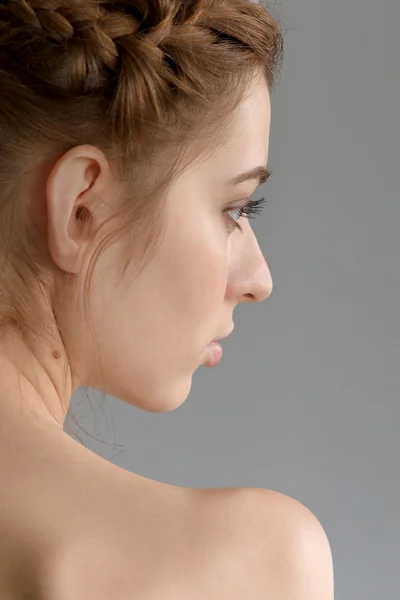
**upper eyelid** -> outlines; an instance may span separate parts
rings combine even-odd
[[[242,195],[241,197],[235,200],[232,200],[224,204],[224,209],[228,208],[229,209],[234,209],[242,207],[249,203],[253,199],[252,196],[256,193],[258,189],[263,184],[258,184],[254,189],[247,194]]]

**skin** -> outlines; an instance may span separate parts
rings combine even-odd
[[[261,76],[232,120],[231,136],[210,159],[195,165],[176,182],[168,198],[165,236],[157,255],[131,286],[130,273],[119,283],[122,241],[104,254],[95,269],[92,312],[98,335],[98,347],[92,340],[91,333],[79,309],[85,270],[82,254],[90,240],[74,221],[75,208],[84,204],[89,210],[100,202],[101,196],[117,187],[104,155],[96,148],[84,145],[67,152],[31,189],[33,201],[46,203],[42,224],[47,228],[50,257],[61,270],[74,274],[69,294],[44,296],[53,338],[44,344],[31,339],[24,345],[11,335],[0,341],[0,482],[7,481],[0,496],[0,596],[6,600],[25,598],[27,592],[41,600],[103,599],[140,597],[144,600],[222,599],[333,600],[332,559],[329,544],[320,523],[304,506],[289,497],[269,490],[247,488],[193,489],[167,485],[126,471],[92,453],[62,431],[71,396],[82,385],[97,387],[118,398],[149,411],[166,412],[178,408],[189,395],[194,370],[207,363],[207,345],[214,338],[223,336],[232,329],[234,308],[240,303],[264,301],[272,292],[271,274],[247,218],[241,218],[242,234],[223,210],[252,195],[257,185],[256,179],[234,187],[227,182],[239,173],[267,163],[271,114],[269,92]],[[61,341],[53,316],[53,309],[65,332]],[[97,351],[101,350],[104,383],[101,378]],[[68,364],[68,377],[63,380],[63,365]],[[56,292],[61,282],[55,279]]]
[[[76,207],[83,204],[98,219],[93,210],[103,196],[117,187],[104,154],[94,146],[78,146],[64,155],[31,191],[33,204],[37,207],[44,201],[49,252],[54,263],[62,270],[74,274],[69,294],[45,294],[53,338],[41,346],[33,339],[24,344],[11,335],[0,342],[0,418],[21,429],[24,423],[54,427],[61,432],[72,394],[82,385],[101,389],[108,394],[148,411],[157,412],[172,411],[182,405],[190,391],[194,371],[210,359],[206,346],[214,339],[225,336],[233,328],[233,310],[240,303],[259,302],[268,298],[272,290],[271,274],[248,219],[243,217],[239,221],[244,233],[236,229],[237,212],[223,213],[227,207],[235,209],[240,201],[252,195],[258,186],[256,178],[233,187],[229,179],[258,165],[266,166],[268,158],[271,109],[269,92],[264,79],[258,76],[248,97],[233,117],[229,139],[212,157],[196,164],[176,181],[167,198],[165,235],[157,254],[132,284],[130,272],[120,281],[122,241],[106,251],[96,266],[93,282],[93,302],[91,307],[98,340],[98,348],[94,343],[89,326],[84,319],[80,302],[86,265],[80,257],[90,240],[90,233],[83,236],[74,216]],[[64,346],[56,328],[52,310],[56,310],[64,331]],[[61,283],[55,275],[55,290],[60,292]],[[67,364],[68,377],[63,381],[63,368]],[[99,352],[102,361],[104,381],[101,378]],[[16,383],[19,375],[20,395]]]

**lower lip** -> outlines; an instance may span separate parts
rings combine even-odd
[[[219,363],[222,358],[223,354],[223,350],[222,347],[219,342],[214,341],[210,343],[207,347],[209,358],[208,362],[207,360],[206,366],[214,367],[215,366]]]

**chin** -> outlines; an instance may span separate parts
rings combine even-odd
[[[145,390],[138,391],[137,389],[123,390],[114,390],[113,393],[107,392],[111,395],[146,412],[159,413],[163,413],[172,412],[182,406],[187,399],[191,391],[193,374],[189,374],[174,381],[165,381],[158,389],[154,386],[149,385]]]

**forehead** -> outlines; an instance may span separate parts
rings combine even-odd
[[[268,88],[264,80],[257,80],[245,99],[237,108],[233,116],[229,130],[224,143],[207,162],[209,167],[214,171],[218,179],[232,177],[234,173],[251,169],[256,165],[266,165],[268,161],[270,128],[271,122],[271,106]]]
[[[264,80],[257,80],[249,92],[247,97],[237,108],[232,120],[232,128],[227,145],[231,148],[239,147],[246,142],[245,150],[249,150],[249,143],[256,145],[256,151],[262,152],[267,150],[269,139],[271,119],[271,109],[270,96],[267,85]]]
[[[242,172],[252,169],[257,165],[266,166],[268,161],[271,114],[270,94],[265,78],[261,77],[254,80],[251,86],[247,91],[246,97],[236,109],[230,118],[229,125],[223,132],[222,136],[213,140],[214,149],[209,147],[205,153],[193,153],[195,159],[179,178],[183,186],[188,179],[192,183],[194,177],[203,183],[210,182],[217,190],[221,185],[224,190],[234,176]],[[245,188],[247,184],[242,184]]]

